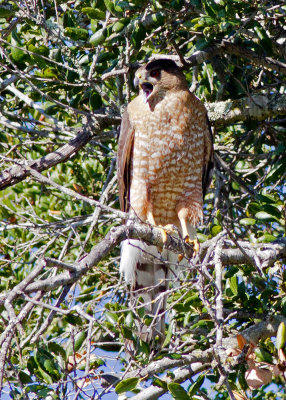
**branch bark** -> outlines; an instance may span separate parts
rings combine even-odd
[[[254,65],[261,66],[265,68],[273,70],[285,74],[286,72],[286,64],[272,58],[258,54],[251,50],[246,48],[230,42],[224,39],[221,44],[217,46],[221,52],[230,54],[235,55],[241,58],[246,58],[250,60]]]
[[[60,163],[68,160],[72,157],[92,139],[105,125],[104,120],[100,121],[102,122],[94,126],[94,130],[88,129],[83,129],[77,136],[61,147],[55,151],[50,153],[43,157],[37,160],[31,161],[26,161],[26,165],[31,168],[39,172],[43,171],[52,167]],[[17,165],[15,161],[15,165],[3,171],[0,177],[0,190],[20,182],[30,175],[30,169],[25,166],[21,161]]]
[[[25,294],[41,291],[53,290],[59,287],[72,284],[77,281],[101,260],[108,255],[110,251],[122,241],[129,238],[141,239],[153,245],[169,249],[181,255],[188,245],[184,244],[180,239],[167,234],[167,241],[163,244],[161,232],[158,228],[141,223],[135,222],[128,226],[113,227],[103,240],[93,247],[89,254],[79,262],[71,266],[70,270],[66,271],[48,279],[39,280],[29,284],[25,289]],[[286,257],[286,239],[284,238],[271,243],[250,246],[248,242],[239,242],[240,247],[243,248],[243,253],[240,249],[223,247],[221,258],[222,265],[243,264],[249,264],[249,260],[253,260],[255,266],[255,256],[259,258],[262,268],[270,267],[276,261]],[[214,238],[202,244],[199,256],[200,260],[204,258],[207,250],[217,238]],[[2,294],[0,297],[0,304],[3,304],[8,294]],[[52,259],[48,258],[47,265],[52,266]],[[233,246],[233,243],[229,240],[228,247]],[[58,268],[58,264],[55,260],[54,267]]]
[[[204,351],[195,350],[190,354],[182,355],[180,359],[174,360],[168,357],[152,362],[145,367],[130,372],[125,375],[124,379],[135,377],[141,377],[147,379],[155,375],[174,368],[179,368],[174,371],[174,377],[171,378],[167,376],[161,378],[166,384],[173,382],[180,383],[200,372],[213,367],[213,357],[214,351],[212,347]],[[280,323],[282,322],[286,323],[286,318],[281,316],[273,316],[266,321],[262,321],[240,332],[248,342],[258,346],[259,341],[275,336]],[[237,357],[231,358],[225,350],[238,347],[237,335],[229,337],[223,338],[221,347],[216,349],[224,363],[235,362]],[[151,400],[156,399],[167,391],[167,387],[160,387],[152,385],[131,398],[137,400]],[[119,379],[114,382],[114,387],[119,381]]]
[[[263,120],[269,117],[273,118],[278,115],[286,115],[286,94],[263,94],[255,95],[249,98],[244,98],[236,100],[230,100],[205,104],[208,111],[208,115],[211,122],[218,126],[225,125],[240,121],[245,121],[249,119]]]

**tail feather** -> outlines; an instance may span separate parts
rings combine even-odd
[[[139,240],[132,239],[123,241],[121,251],[120,271],[129,285],[130,283],[131,295],[130,305],[135,311],[138,306],[138,300],[141,298],[144,305],[145,313],[150,315],[154,319],[150,326],[146,326],[143,322],[138,319],[137,326],[138,332],[142,340],[149,342],[157,335],[163,342],[165,331],[165,318],[167,297],[168,295],[167,290],[171,280],[174,288],[179,285],[179,277],[183,270],[186,261],[178,262],[178,255],[170,251],[165,249],[160,253],[156,246],[151,246]]]
[[[122,245],[121,253],[120,272],[124,275],[126,282],[130,284],[131,288],[131,304],[132,308],[138,306],[138,299],[142,298],[144,306],[145,312],[153,318],[153,322],[148,326],[138,322],[137,326],[141,338],[145,341],[151,341],[157,335],[163,338],[165,327],[165,318],[166,298],[168,267],[161,261],[166,259],[166,254],[161,254],[155,246],[151,246],[138,240],[125,240]]]
[[[167,289],[167,268],[164,264],[152,263],[142,263],[138,262],[136,271],[136,275],[133,290],[133,306],[137,303],[138,298],[142,297],[144,306],[145,312],[153,318],[153,322],[148,327],[142,323],[140,325],[140,336],[145,341],[150,341],[157,335],[162,338],[165,330],[165,318],[164,314],[166,306],[166,295],[165,293]]]

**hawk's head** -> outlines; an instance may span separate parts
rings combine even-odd
[[[183,74],[177,64],[173,61],[169,59],[156,59],[158,60],[151,61],[137,70],[135,74],[134,85],[139,86],[142,91],[142,94],[146,103],[155,98],[156,96],[163,97],[168,90],[172,90],[178,89],[182,87],[186,88],[187,83]]]

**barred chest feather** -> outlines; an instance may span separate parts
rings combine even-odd
[[[132,178],[130,196],[131,206],[141,218],[145,219],[146,209],[146,201],[150,204],[155,217],[156,223],[177,223],[176,205],[184,199],[188,203],[202,203],[202,197],[201,190],[204,130],[202,121],[205,116],[204,109],[196,97],[185,91],[168,93],[151,111],[149,105],[144,103],[139,95],[130,105],[135,108],[131,122],[135,130],[133,153],[133,162],[131,174]],[[136,106],[141,110],[137,119]],[[142,120],[142,110],[144,115]]]

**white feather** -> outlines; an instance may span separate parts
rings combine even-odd
[[[135,277],[135,272],[137,263],[161,263],[160,258],[165,254],[160,254],[156,246],[151,246],[139,240],[133,239],[128,239],[123,241],[121,245],[120,273],[124,276],[126,282],[130,284],[134,283]]]

